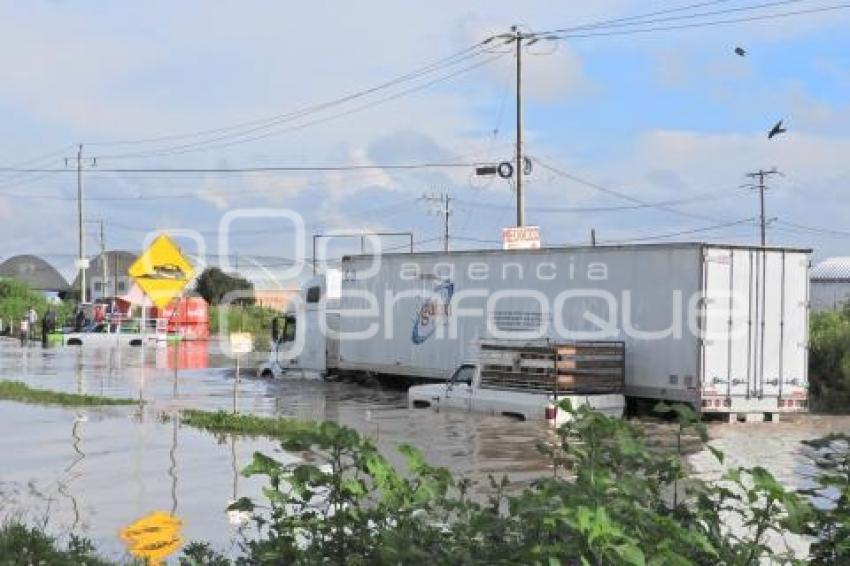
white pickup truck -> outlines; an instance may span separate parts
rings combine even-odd
[[[524,420],[545,420],[557,426],[566,421],[567,415],[556,408],[557,402],[566,398],[570,400],[574,408],[586,405],[609,416],[622,417],[625,407],[625,398],[622,393],[566,394],[561,395],[540,391],[503,390],[481,386],[481,375],[479,363],[474,362],[461,364],[447,383],[411,387],[408,391],[408,403],[410,408],[458,409],[481,413],[507,416]]]

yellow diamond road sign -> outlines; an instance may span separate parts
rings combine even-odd
[[[135,262],[128,268],[128,273],[158,308],[163,308],[174,298],[180,295],[194,275],[194,269],[173,241],[167,236],[163,234],[158,236]]]

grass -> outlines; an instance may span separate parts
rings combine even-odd
[[[31,404],[61,405],[71,407],[94,406],[131,405],[139,404],[138,400],[123,398],[110,398],[98,396],[59,392],[49,390],[32,388],[20,381],[1,380],[0,385],[0,400],[14,401]]]
[[[8,522],[0,525],[0,566],[15,566],[23,564],[105,566],[114,564],[100,557],[96,554],[92,543],[87,539],[71,535],[66,544],[62,545],[54,538],[37,528],[24,525],[17,522]]]
[[[250,436],[262,436],[274,438],[282,438],[297,432],[308,432],[316,429],[317,423],[286,418],[263,417],[251,415],[236,415],[222,410],[215,412],[192,409],[181,411],[181,419],[183,424],[215,433],[229,433]]]
[[[256,305],[244,306],[232,306],[214,305],[209,308],[210,334],[216,334],[221,331],[234,332],[248,332],[254,336],[255,350],[264,351],[268,349],[271,334],[272,320],[281,314],[276,310]]]

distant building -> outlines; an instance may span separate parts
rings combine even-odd
[[[56,269],[42,258],[34,255],[18,255],[9,258],[0,264],[0,277],[12,279],[20,282],[35,290],[40,291],[50,298],[58,298],[68,290],[68,283]]]
[[[255,289],[253,292],[255,299],[255,304],[278,311],[282,311],[290,302],[293,296],[297,295],[299,289],[295,288],[293,289]]]
[[[835,257],[820,262],[811,269],[810,278],[810,301],[812,311],[837,310],[850,301],[850,257]]]
[[[104,298],[127,295],[133,283],[128,275],[128,269],[138,256],[133,253],[125,251],[108,251],[103,254],[99,254],[90,260],[89,267],[86,272],[87,301],[95,301]],[[80,274],[78,273],[71,286],[73,291],[79,292],[80,284]]]

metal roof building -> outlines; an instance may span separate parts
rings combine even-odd
[[[811,285],[810,294],[811,307],[813,311],[835,310],[840,308],[846,303],[850,302],[850,257],[836,257],[827,259],[819,263],[812,268],[810,274]]]
[[[131,282],[127,272],[130,266],[138,258],[137,254],[128,251],[112,250],[91,258],[89,267],[86,271],[87,302],[108,297],[125,295],[130,290]],[[79,292],[80,284],[80,276],[79,271],[70,287],[74,291]]]
[[[0,276],[16,280],[27,285],[32,289],[48,293],[58,293],[65,292],[68,288],[68,283],[56,269],[42,258],[34,255],[19,255],[8,258],[0,266]]]

